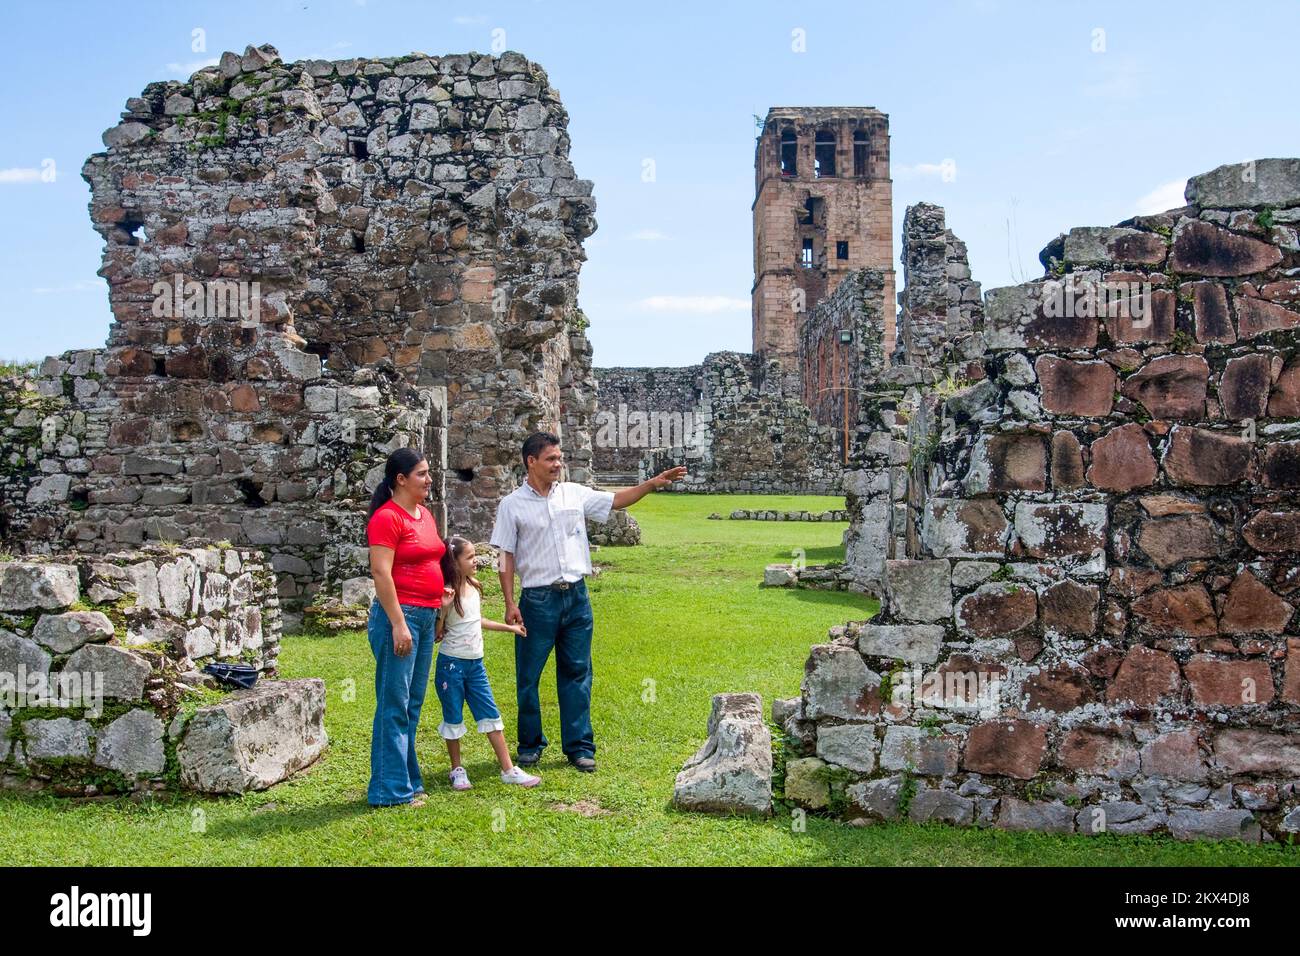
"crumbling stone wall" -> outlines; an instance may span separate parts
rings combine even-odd
[[[1291,274],[1300,266],[1300,160],[1262,160],[1218,169],[1189,181],[1187,207],[1105,228],[1074,229],[1045,250],[1046,278],[987,294],[982,380],[921,403],[904,447],[913,461],[906,498],[921,516],[904,553],[884,566],[885,607],[879,620],[832,630],[830,643],[812,648],[799,701],[785,724],[802,756],[787,766],[786,795],[808,807],[826,807],[838,793],[851,814],[1065,832],[1170,833],[1178,837],[1283,838],[1300,832],[1300,625],[1296,615],[1300,560],[1300,292]],[[1098,291],[1124,291],[1095,307]]]
[[[899,297],[898,342],[890,363],[886,358],[888,343],[873,291],[885,283],[887,277],[866,269],[845,281],[870,292],[847,299],[849,314],[864,343],[856,390],[860,402],[844,484],[851,525],[846,538],[846,563],[855,587],[883,597],[885,561],[916,551],[918,516],[931,489],[925,468],[945,420],[936,406],[951,395],[948,421],[964,423],[971,416],[970,403],[953,394],[983,376],[983,308],[979,301],[979,284],[971,280],[965,245],[946,226],[942,208],[921,203],[906,210],[902,240],[906,287]]]
[[[680,444],[683,437],[675,434],[676,422],[685,428],[688,419],[693,428],[701,409],[703,394],[703,365],[683,367],[610,367],[593,369],[597,384],[598,410],[593,424],[594,470],[599,476],[628,478],[637,474],[642,455],[649,448]]]
[[[151,83],[104,136],[107,151],[89,158],[82,173],[92,189],[91,219],[106,241],[103,269],[114,317],[106,350],[66,354],[45,364],[38,395],[65,402],[56,412],[8,390],[4,417],[23,420],[6,439],[2,458],[37,479],[27,484],[7,474],[5,510],[13,546],[98,548],[193,533],[271,548],[285,598],[308,599],[325,578],[346,579],[356,571],[325,566],[331,544],[361,542],[355,515],[396,437],[425,449],[446,481],[447,524],[461,534],[485,536],[499,498],[522,480],[516,449],[529,431],[542,427],[562,433],[575,480],[589,479],[595,391],[584,319],[575,302],[582,239],[594,230],[591,183],[576,178],[568,157],[567,114],[541,68],[516,53],[282,63],[272,47],[232,53],[183,82]]]
[[[851,441],[859,421],[862,393],[868,379],[889,364],[884,349],[885,340],[882,273],[861,270],[847,274],[831,294],[809,313],[799,332],[798,361],[801,370],[802,400],[818,423],[836,428]],[[850,341],[841,341],[846,333]]]
[[[14,423],[6,430],[5,537],[19,552],[47,554],[67,548],[90,554],[154,542],[225,541],[264,548],[278,577],[277,592],[295,610],[326,581],[331,586],[367,570],[363,510],[390,450],[405,445],[424,448],[442,476],[445,414],[443,389],[412,387],[388,365],[308,378],[252,378],[223,383],[114,374],[121,360],[109,349],[77,352],[46,360],[34,381],[9,384],[3,414]],[[245,367],[262,362],[265,352],[253,349]],[[442,488],[438,481],[432,505],[441,512]],[[241,351],[225,350],[225,361],[240,362]]]
[[[919,203],[906,209],[902,237],[902,256],[905,286],[899,297],[897,359],[900,364],[928,367],[943,364],[950,345],[979,329],[984,318],[979,282],[972,280],[966,246],[946,226],[946,215],[942,207],[927,203]]]
[[[260,552],[229,547],[180,549],[156,546],[98,556],[66,554],[43,560],[0,562],[0,787],[78,795],[183,787],[219,793],[271,784],[313,761],[325,744],[323,724],[324,689],[321,681],[274,681],[282,627],[274,574]],[[227,697],[201,668],[214,661],[244,661],[262,672],[253,712],[231,726],[229,715],[246,707],[245,692]]]
[[[686,492],[808,494],[839,494],[843,454],[834,429],[817,423],[805,405],[785,392],[781,363],[745,353],[721,352],[706,356],[702,370],[703,390],[697,419],[703,423],[696,446],[652,449],[644,454],[640,467],[641,480],[677,464],[688,467],[688,477],[668,490]]]

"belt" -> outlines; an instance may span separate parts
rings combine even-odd
[[[563,591],[568,590],[576,585],[579,582],[568,582],[562,579],[560,579],[546,586],[553,590]]]
[[[561,579],[546,585],[541,585],[523,589],[526,590],[534,590],[547,589],[559,591],[565,591],[576,587],[582,581],[576,582],[570,582]]]

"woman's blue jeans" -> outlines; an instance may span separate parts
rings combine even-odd
[[[425,788],[416,755],[416,731],[427,690],[435,648],[435,625],[438,609],[404,605],[400,606],[412,637],[412,651],[404,657],[394,654],[392,625],[378,599],[372,602],[368,624],[368,639],[376,660],[375,683],[376,707],[372,730],[371,775],[367,796],[369,804],[377,806],[408,803]]]

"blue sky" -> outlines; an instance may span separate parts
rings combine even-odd
[[[88,223],[89,192],[78,171],[128,99],[150,81],[181,78],[224,50],[271,41],[286,59],[490,51],[493,29],[505,30],[505,45],[543,64],[570,112],[571,156],[581,176],[594,180],[600,228],[588,242],[580,292],[598,365],[686,365],[717,349],[749,350],[754,120],[772,105],[871,105],[890,114],[896,226],[908,204],[927,199],[947,207],[949,226],[969,243],[974,274],[986,289],[1041,275],[1036,253],[1054,235],[1074,225],[1103,225],[1179,203],[1185,177],[1245,158],[1300,155],[1294,63],[1300,8],[1295,2],[1059,3],[970,0],[924,3],[585,3],[549,1],[481,4],[374,0],[268,0],[264,2],[54,3],[6,5],[8,80],[0,90],[0,277],[6,291],[0,357],[26,359],[104,343],[110,319],[105,282],[96,277],[103,243]],[[206,52],[192,51],[193,29],[205,30]],[[655,182],[642,181],[644,160],[654,160]],[[802,30],[806,51],[795,52],[795,30]],[[956,176],[939,173],[950,159]]]

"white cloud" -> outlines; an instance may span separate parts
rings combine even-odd
[[[659,241],[672,240],[671,236],[661,231],[653,229],[643,229],[629,234],[627,238],[634,241]]]
[[[34,294],[41,295],[75,293],[92,291],[105,289],[105,283],[101,280],[76,280],[64,286],[52,287],[36,287],[29,290]]]
[[[955,180],[957,172],[956,162],[951,159],[946,159],[939,163],[920,163],[912,165],[897,165],[892,168],[894,179],[932,178],[938,178],[944,181],[950,181]]]
[[[37,168],[26,167],[0,169],[0,183],[28,183],[41,181],[41,170]]]
[[[220,62],[218,57],[208,58],[209,59],[191,61],[186,63],[178,63],[176,62],[168,63],[165,68],[168,72],[188,77],[194,73],[204,68],[216,65]]]
[[[1186,180],[1178,179],[1160,185],[1137,200],[1136,205],[1138,215],[1153,215],[1170,209],[1179,208],[1185,205],[1184,193],[1186,185]]]
[[[669,313],[676,312],[698,314],[714,314],[728,312],[749,311],[751,307],[751,300],[718,295],[712,296],[683,296],[663,295],[650,297],[639,300],[637,304],[643,311]]]

